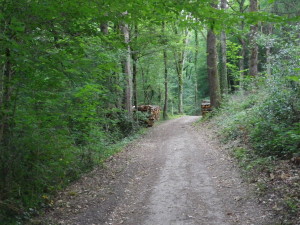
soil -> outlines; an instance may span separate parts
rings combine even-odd
[[[53,209],[46,213],[44,217],[32,222],[36,224],[101,225],[195,225],[259,225],[276,224],[273,213],[255,197],[253,187],[244,182],[238,168],[228,154],[226,149],[221,147],[213,140],[214,136],[194,124],[200,117],[185,116],[180,118],[164,122],[151,128],[143,137],[126,147],[126,149],[108,160],[103,167],[96,169],[60,193],[54,201]]]

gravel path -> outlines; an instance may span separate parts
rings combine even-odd
[[[212,140],[213,136],[199,127],[195,128],[193,124],[199,117],[186,116],[178,119],[168,121],[154,127],[142,138],[129,146],[125,150],[109,160],[106,164],[106,169],[98,168],[62,192],[55,201],[54,210],[48,212],[42,220],[43,224],[98,225],[117,225],[121,224],[132,225],[249,225],[277,224],[271,221],[272,216],[270,211],[264,208],[253,195],[252,187],[243,182],[237,169],[225,150]]]

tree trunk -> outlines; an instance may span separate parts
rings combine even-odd
[[[100,29],[103,34],[107,35],[108,33],[108,23],[106,22],[107,23],[103,23],[100,25]]]
[[[199,107],[198,106],[198,73],[197,75],[198,71],[198,58],[199,48],[199,44],[198,33],[196,29],[195,32],[195,53],[194,64],[195,72],[194,70],[195,74],[194,76],[195,81],[194,88],[194,100],[195,108]]]
[[[163,114],[163,118],[166,119],[168,118],[168,113],[167,115],[168,109],[168,76],[167,59],[167,53],[165,49],[164,50],[163,54],[164,60],[164,76],[165,82],[164,80],[165,88],[165,96],[164,101]]]
[[[179,114],[183,114],[183,75],[185,59],[185,48],[187,44],[187,36],[188,32],[186,29],[184,36],[185,34],[183,41],[183,49],[179,52],[176,54],[175,52],[175,59],[176,69],[178,77],[178,101],[179,99],[178,106],[178,112]],[[178,32],[175,32],[175,34],[178,34]]]
[[[163,50],[164,67],[164,79],[165,91],[163,113],[163,119],[167,119],[168,117],[168,113],[167,115],[168,109],[168,75],[167,58],[167,52],[165,46]],[[164,35],[165,29],[165,22],[163,22],[162,25],[162,31]]]
[[[148,97],[146,85],[147,81],[145,77],[145,70],[142,66],[141,68],[142,84],[142,88],[144,96],[143,96],[144,98],[143,103],[146,104]]]
[[[137,61],[137,56],[136,54],[132,54],[133,66],[132,77],[133,75],[133,102],[135,107],[137,108],[138,104],[137,91],[137,63],[138,59]]]
[[[13,115],[11,115],[11,104],[12,86],[11,88],[12,82],[12,75],[13,75],[11,63],[11,54],[10,49],[6,48],[5,53],[6,61],[3,70],[3,79],[2,84],[3,92],[1,98],[0,111],[1,115],[0,134],[0,143],[4,145],[4,146],[8,146],[9,142],[9,138],[10,126]]]
[[[183,74],[182,63],[181,65],[180,72],[178,74],[178,78],[179,92],[178,94],[179,98],[179,102],[178,109],[179,114],[183,114]]]
[[[240,90],[243,90],[244,88],[244,84],[245,68],[244,63],[245,65],[246,49],[246,43],[243,37],[241,37],[240,40],[241,47],[240,54],[239,64],[240,76],[240,82],[239,86]]]
[[[129,43],[130,39],[130,36],[129,27],[127,24],[123,24],[121,27],[124,37],[125,44],[127,45],[127,49],[126,56],[123,63],[124,63],[124,71],[126,83],[125,92],[125,109],[130,117],[132,116],[132,79],[131,60],[131,52]]]
[[[177,74],[178,82],[178,113],[181,114],[183,113],[183,63],[182,52],[181,52],[177,55],[177,57],[175,53],[175,61]]]
[[[176,69],[178,81],[178,113],[181,114],[183,113],[183,53],[182,51],[176,54],[175,52],[175,59]]]
[[[138,105],[137,88],[137,73],[138,73],[137,69],[137,65],[138,61],[137,52],[133,49],[132,53],[133,67],[132,76],[133,74],[133,99],[134,105],[136,108],[137,110]],[[135,25],[135,33],[134,38],[137,42],[138,34],[138,25]]]
[[[269,77],[272,73],[271,64],[271,45],[270,36],[271,36],[273,32],[273,28],[272,24],[268,24],[267,27],[267,35],[269,36],[268,39],[266,49],[266,63],[267,67],[266,72],[268,76],[269,74]]]
[[[221,77],[220,75],[221,81],[221,93],[227,95],[228,93],[228,83],[227,64],[227,54],[226,50],[227,50],[226,36],[226,32],[222,30],[221,35],[221,73]],[[228,0],[221,0],[221,9],[225,9],[224,10],[228,8],[227,1]]]
[[[219,78],[217,64],[217,57],[218,59],[217,53],[216,36],[213,30],[213,25],[209,30],[207,36],[207,64],[209,81],[210,89],[210,97],[211,105],[213,108],[217,108],[220,106],[221,100],[221,95]]]
[[[245,66],[245,62],[246,52],[247,50],[245,38],[244,38],[242,34],[239,38],[239,41],[241,45],[240,56],[241,57],[239,61],[239,65],[240,77],[239,87],[240,91],[243,91],[244,87]],[[240,13],[244,13],[246,11],[247,7],[247,5],[245,8],[245,1],[247,0],[240,0],[242,1],[238,1],[239,5],[239,11]],[[245,26],[245,22],[243,19],[241,22],[241,31],[243,31]]]
[[[181,76],[179,92],[180,96],[179,109],[179,113],[182,114],[184,113],[183,106],[183,79],[184,67],[186,59],[186,47],[188,44],[188,30],[185,30],[184,38],[183,43],[184,44],[183,49],[181,55],[182,58],[181,63],[182,61],[181,68]]]
[[[256,23],[255,25],[251,25],[250,30],[250,48],[249,67],[249,72],[250,76],[256,77],[258,74],[258,46],[256,42],[256,38],[258,30],[258,26]],[[257,12],[258,10],[258,1],[256,0],[250,0],[250,12]]]

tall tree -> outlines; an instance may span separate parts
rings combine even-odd
[[[166,119],[168,118],[168,113],[167,115],[168,109],[168,74],[167,55],[166,42],[164,37],[163,42],[164,46],[163,47],[163,51],[164,69],[164,84],[165,88],[164,95],[164,101],[163,114],[163,118]],[[162,35],[165,35],[165,23],[163,20],[162,25]]]
[[[195,49],[194,66],[194,77],[195,81],[194,88],[194,102],[196,109],[198,106],[198,60],[199,48],[199,44],[198,31],[196,30],[194,30],[195,36]]]
[[[239,83],[239,90],[243,90],[244,83],[245,67],[245,63],[247,56],[246,57],[247,48],[246,39],[244,34],[245,32],[245,18],[241,17],[239,26],[239,31],[236,36],[238,40],[241,47],[239,51],[239,60],[238,64],[239,70],[239,79],[238,77]],[[248,0],[236,0],[228,2],[228,4],[233,11],[241,14],[245,13],[249,6],[246,2]],[[234,6],[237,4],[237,7]]]
[[[181,48],[178,50],[174,52],[175,62],[176,69],[178,80],[178,113],[181,114],[183,113],[183,74],[184,70],[185,54],[186,47],[188,39],[187,40],[188,31],[187,29],[183,31],[183,35],[182,44],[180,43]],[[175,28],[175,34],[178,35],[179,33],[176,27]]]
[[[246,42],[244,36],[244,34],[242,33],[238,38],[241,45],[240,54],[239,64],[240,76],[240,82],[239,87],[240,85],[240,90],[243,90],[243,83],[245,71],[245,66],[246,48]],[[241,0],[237,2],[239,3],[239,12],[241,13],[243,13],[247,10],[248,6],[245,6],[245,1],[247,0]],[[243,18],[241,21],[240,28],[240,30],[243,32],[244,30],[245,26],[245,22]]]
[[[220,41],[221,43],[221,72],[220,77],[221,89],[221,93],[226,95],[227,93],[228,95],[228,83],[227,64],[227,56],[226,49],[227,51],[226,32],[223,30],[222,29]],[[221,0],[221,9],[226,10],[228,7],[227,0]]]
[[[100,24],[100,29],[103,34],[107,35],[109,33],[108,28],[108,23],[106,22],[104,22]]]
[[[136,49],[133,49],[132,54],[132,59],[133,63],[132,68],[132,74],[133,80],[132,78],[133,84],[133,102],[135,107],[137,108],[138,106],[137,86],[137,76],[138,70],[137,72],[138,58],[138,53]],[[134,29],[134,38],[135,42],[137,42],[138,36],[138,24],[135,24]]]
[[[208,73],[210,88],[210,99],[212,107],[216,108],[220,106],[221,100],[221,94],[219,78],[217,63],[217,57],[218,59],[217,52],[217,39],[212,27],[208,30],[207,39],[207,65]]]
[[[249,66],[249,75],[255,77],[258,75],[258,46],[256,42],[257,35],[258,29],[258,24],[252,24],[250,28],[250,47]],[[252,12],[257,12],[258,10],[258,0],[250,0],[250,6],[249,11]]]
[[[220,81],[218,71],[218,66],[217,45],[217,40],[216,35],[214,30],[215,28],[215,22],[213,19],[209,25],[209,27],[207,35],[207,64],[208,74],[210,89],[210,98],[211,104],[213,108],[217,108],[219,107],[221,102],[221,98]],[[213,4],[212,2],[212,7],[217,8],[217,5],[215,0]]]
[[[123,35],[124,35],[124,41],[126,45],[126,53],[123,62],[124,65],[123,65],[126,83],[125,92],[125,109],[130,117],[132,116],[132,77],[131,58],[131,51],[129,41],[130,43],[130,33],[128,24],[123,23],[121,27]]]
[[[11,54],[11,50],[8,46],[5,50],[5,60],[3,68],[2,80],[1,91],[1,97],[0,104],[1,114],[0,135],[0,146],[7,147],[8,145],[11,127],[12,126],[14,117],[12,107],[12,99],[13,89],[12,85],[13,75],[13,69],[11,59],[12,61]]]
[[[271,36],[273,32],[273,25],[271,24],[267,24],[266,26],[267,32],[266,30],[267,34],[268,38],[267,37],[266,50],[266,65],[267,69],[266,71],[267,75],[271,75],[272,74],[271,63],[271,47],[272,45]]]

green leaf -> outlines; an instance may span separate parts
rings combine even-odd
[[[298,76],[288,76],[287,79],[297,82],[300,82],[300,77]]]
[[[10,29],[17,32],[24,32],[25,30],[25,24],[17,20],[18,19],[13,18],[10,26]]]

